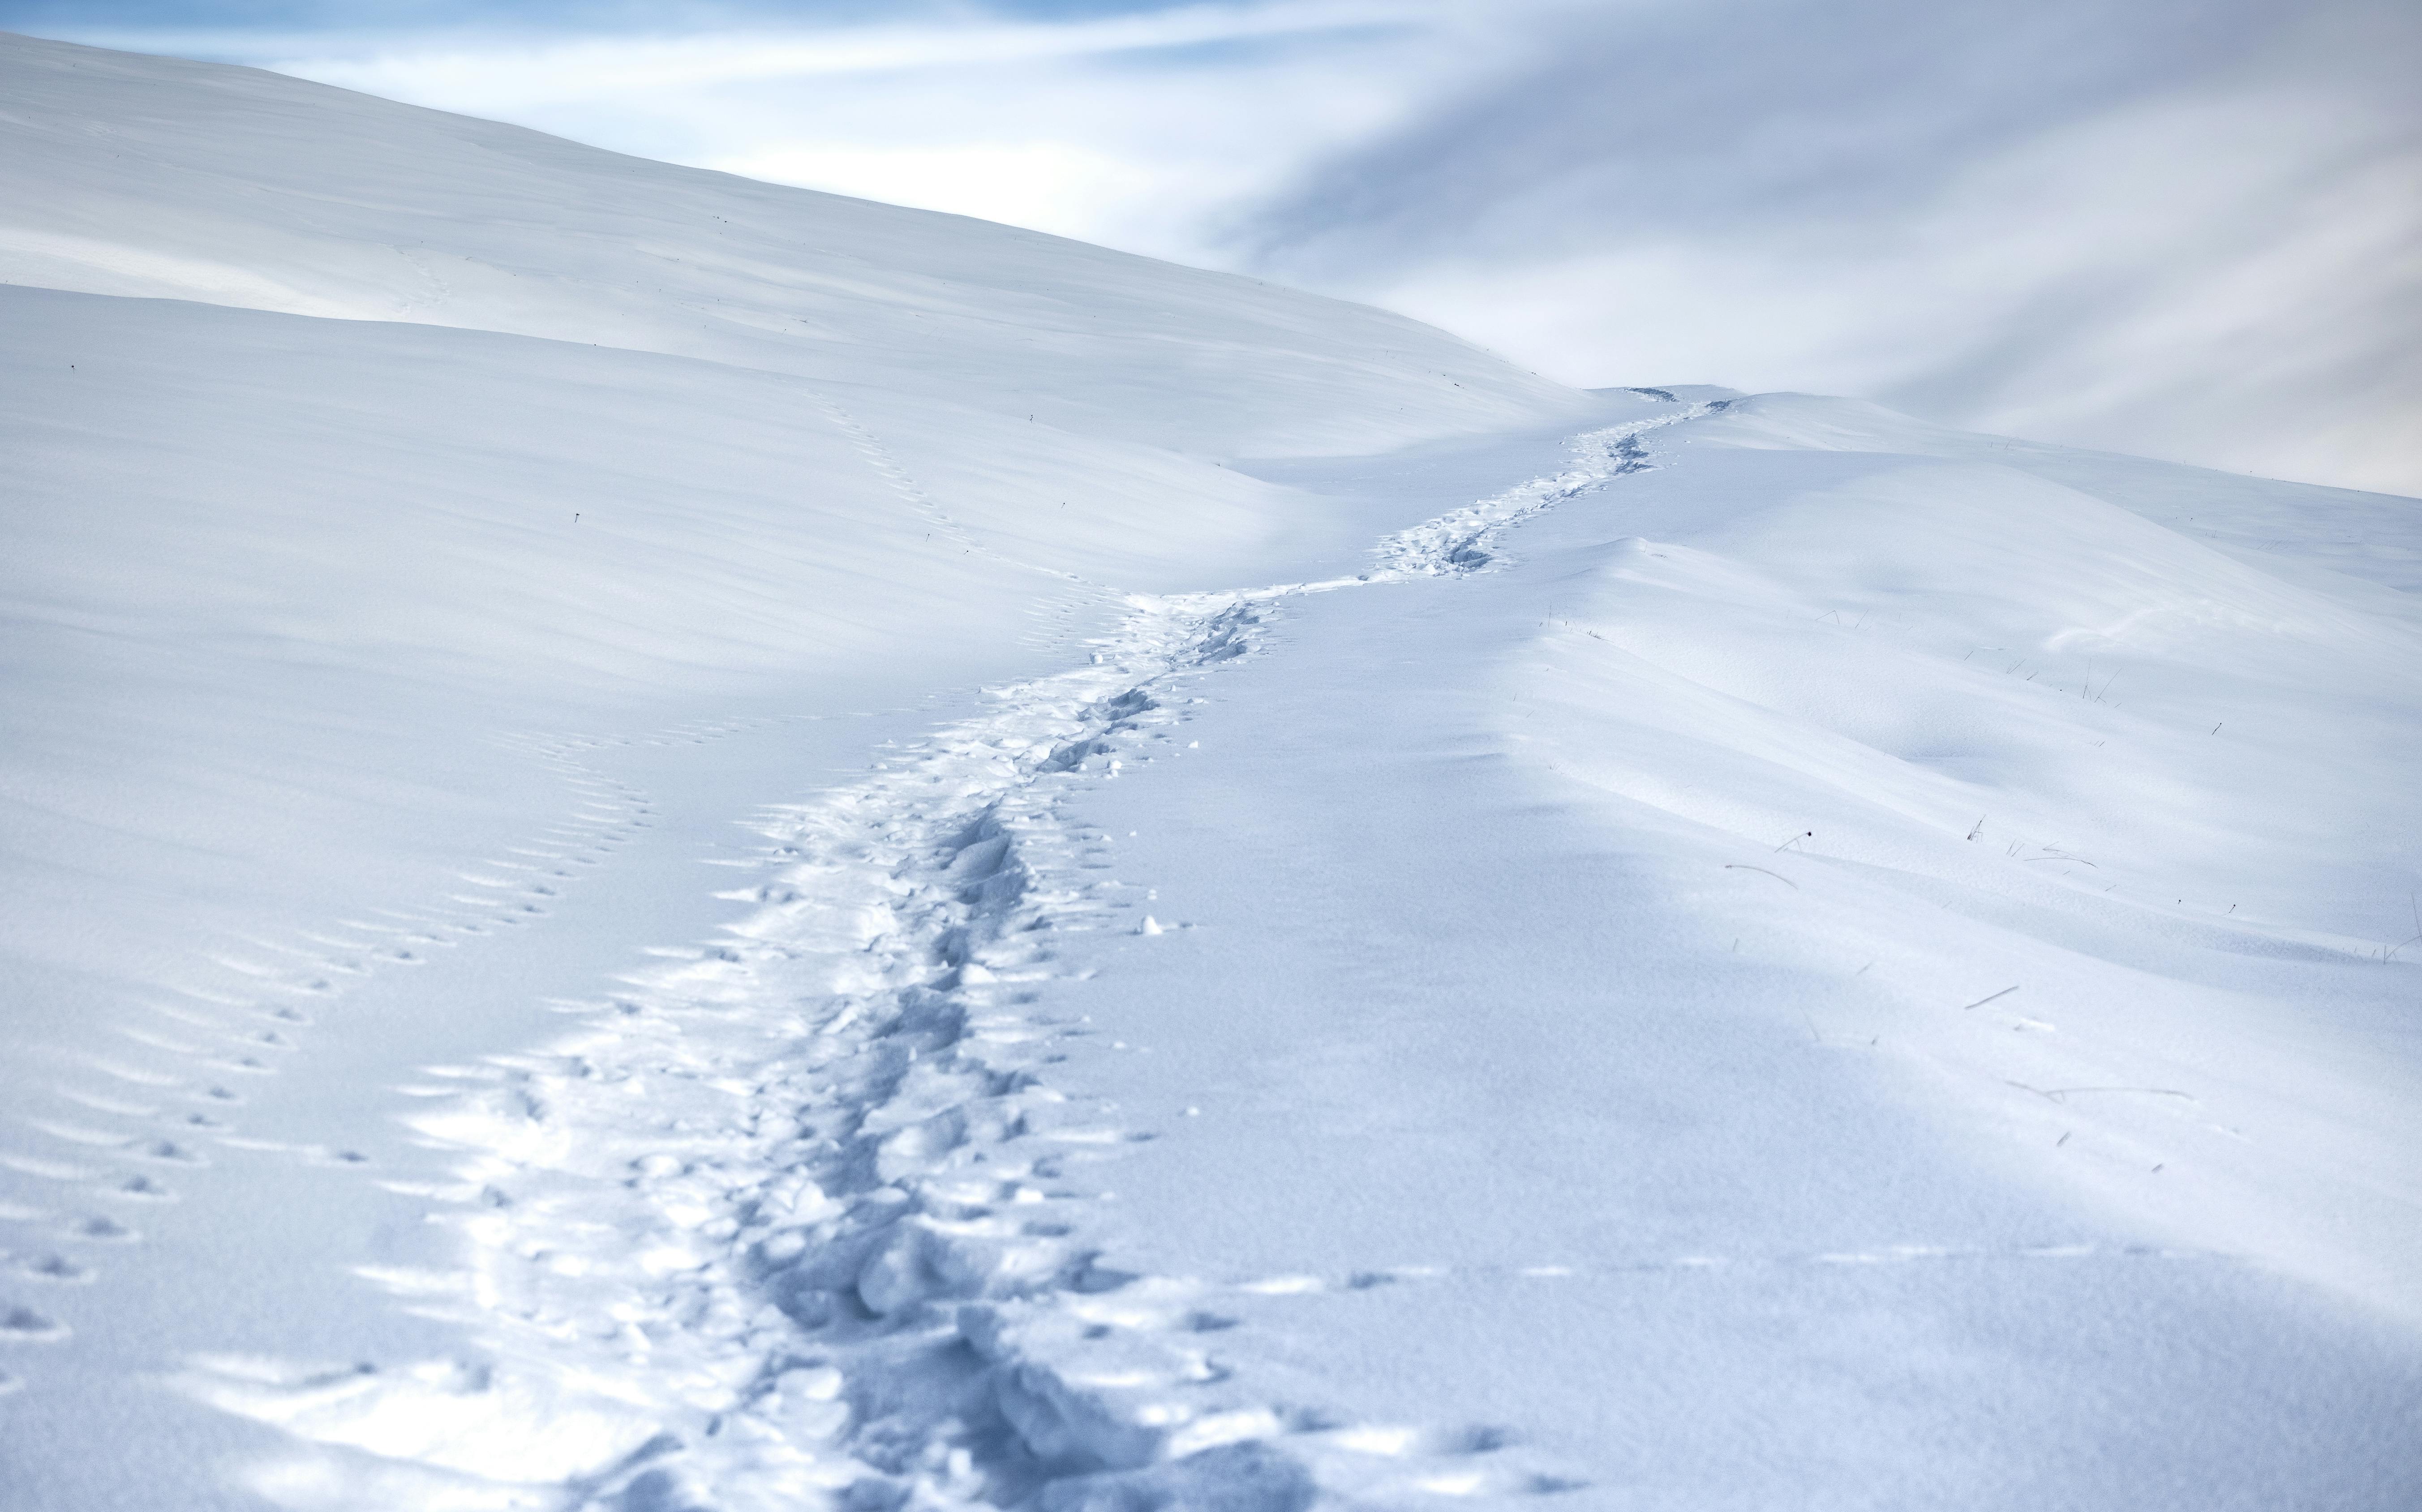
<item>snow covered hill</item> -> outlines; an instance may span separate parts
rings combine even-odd
[[[250,71],[0,38],[0,1504],[11,1507],[1034,1507],[1046,1512],[1297,1512],[1315,1506],[2404,1507],[2422,1498],[2422,505],[1953,433],[1850,402],[1679,389],[1570,393],[1399,317],[1006,228],[688,171]]]
[[[1408,319],[1221,275],[1203,273],[1014,228],[632,159],[510,127],[402,105],[254,71],[122,55],[16,38],[0,62],[9,150],[0,165],[0,280],[101,293],[182,299],[296,314],[489,330],[693,357],[809,379],[905,392],[1074,433],[1230,455],[1357,450],[1580,413],[1571,392]]]

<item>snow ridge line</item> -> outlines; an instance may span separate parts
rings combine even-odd
[[[1234,592],[1128,597],[1129,614],[1077,669],[995,691],[996,709],[895,752],[864,780],[779,817],[777,877],[743,894],[761,906],[731,939],[633,978],[580,1032],[541,1053],[440,1070],[465,1089],[414,1126],[462,1156],[456,1180],[415,1193],[448,1205],[467,1258],[460,1272],[369,1274],[420,1310],[465,1324],[486,1357],[384,1370],[197,1361],[183,1384],[206,1400],[345,1451],[260,1467],[255,1486],[288,1504],[525,1506],[741,1511],[826,1505],[1096,1512],[1217,1500],[1236,1512],[1298,1512],[1326,1493],[1392,1496],[1435,1482],[1508,1493],[1561,1488],[1487,1433],[1373,1436],[1233,1378],[1215,1351],[1227,1321],[1201,1305],[1227,1287],[1109,1271],[1083,1236],[1101,1189],[1086,1176],[1140,1132],[1046,1084],[1060,1045],[1087,1031],[1039,1007],[1064,932],[1156,928],[1090,874],[1091,843],[1059,811],[1084,784],[1111,780],[1186,717],[1182,681],[1256,650],[1274,599],[1483,570],[1512,526],[1650,463],[1641,435],[1720,406],[1695,407],[1577,437],[1575,465],[1387,539],[1364,575]]]
[[[1581,465],[1560,474],[1537,479],[1488,499],[1448,513],[1387,539],[1377,550],[1382,565],[1392,575],[1450,575],[1478,570],[1492,560],[1490,547],[1511,527],[1609,480],[1653,466],[1642,437],[1653,431],[1723,411],[1731,402],[1720,400],[1689,406],[1672,414],[1612,427],[1580,437],[1573,444]]]

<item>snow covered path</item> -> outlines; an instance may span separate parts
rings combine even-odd
[[[2273,919],[2230,937],[2147,889],[2113,908],[2098,875],[2133,862],[2217,890],[2233,857],[2147,854],[2120,822],[2082,823],[2077,810],[2157,796],[2126,764],[2073,790],[2009,750],[2081,703],[2095,727],[2063,743],[2086,761],[2149,746],[2172,780],[2211,780],[2166,746],[2155,655],[2116,664],[2147,685],[2146,715],[2034,685],[2011,707],[2001,667],[1939,694],[1923,666],[1893,665],[1879,690],[1899,717],[1992,715],[1958,753],[2002,764],[1945,793],[1922,761],[1879,762],[1837,732],[1867,691],[1858,658],[1911,649],[1956,677],[1968,645],[1927,636],[1903,598],[1855,632],[1760,574],[1742,521],[1843,480],[1821,458],[1706,445],[1754,400],[1673,439],[1659,466],[1512,536],[1509,564],[1427,595],[1402,587],[1299,603],[1275,630],[1273,654],[1204,688],[1185,756],[1074,804],[1170,930],[1072,952],[1096,973],[1056,992],[1098,1035],[1060,1079],[1162,1134],[1112,1167],[1107,1264],[1231,1286],[1223,1361],[1244,1378],[1285,1384],[1381,1454],[1329,1456],[1323,1480],[1385,1506],[1414,1504],[1407,1482],[1497,1493],[1544,1476],[1585,1506],[2400,1507],[2422,1487],[2422,1354],[2414,1336],[2415,978],[2362,943],[2300,949]],[[2031,789],[2075,807],[2046,834],[2101,864],[2041,865],[1969,835],[1984,807],[2015,830]],[[1893,558],[1938,549],[1923,529],[1865,538],[1866,575],[1823,566],[1825,590],[1899,579]],[[2361,822],[2377,785],[2287,795],[2310,845],[2327,797]],[[1929,503],[1942,516],[1990,480],[1937,474]],[[2309,920],[2346,878],[2308,865],[2299,875]],[[1432,1455],[1454,1442],[1504,1445],[1450,1470]],[[1754,690],[1723,687],[1741,667],[1798,672]],[[2001,557],[1960,575],[2020,595]],[[1889,476],[1937,463],[1870,454],[1862,470]]]
[[[1616,826],[1485,734],[1520,713],[1505,649],[1605,638],[1583,606],[1594,574],[1656,553],[1609,525],[1718,403],[1673,407],[1581,439],[1572,466],[1392,538],[1370,575],[1235,592],[1140,598],[1080,669],[992,690],[983,713],[889,750],[876,771],[769,824],[776,852],[744,924],[586,1006],[584,1028],[542,1050],[437,1068],[415,1128],[458,1162],[451,1182],[417,1189],[457,1237],[464,1263],[363,1272],[464,1347],[404,1362],[196,1359],[181,1388],[310,1445],[249,1463],[245,1482],[281,1506],[771,1507],[850,1504],[1071,1508],[1489,1504],[1553,1493],[1578,1505],[2397,1506],[2417,1483],[2410,1428],[2422,1362],[2411,1333],[2275,1271],[2297,1245],[2092,1199],[2094,1181],[2013,1168],[2015,1143],[2127,1160],[2145,1128],[1995,1076],[1990,1108],[1964,1082],[1979,1058],[2059,1027],[1949,1003],[1951,1027],[1894,1017],[1863,989],[1930,991],[1943,966],[2041,971],[2045,957],[1962,904],[1921,941],[1890,899],[1792,839],[1739,856],[1667,819]],[[1517,445],[1381,473],[1360,486],[1448,492],[1523,453]],[[1821,975],[1777,902],[1816,890]],[[1549,711],[1520,743],[1569,742],[1571,716]]]
[[[786,818],[776,833],[787,863],[731,943],[666,968],[595,1009],[596,1027],[538,1054],[453,1069],[471,1088],[414,1123],[423,1134],[466,1153],[449,1200],[472,1262],[461,1272],[381,1271],[385,1284],[480,1339],[482,1358],[370,1372],[206,1361],[186,1384],[208,1401],[365,1456],[278,1465],[256,1480],[279,1500],[339,1505],[520,1504],[530,1494],[637,1505],[792,1506],[814,1488],[997,1505],[1069,1476],[1077,1495],[1124,1495],[1100,1474],[1182,1460],[1148,1474],[1161,1494],[1191,1481],[1288,1505],[1311,1486],[1296,1460],[1250,1445],[1272,1435],[1310,1429],[1353,1446],[1354,1431],[1227,1380],[1208,1351],[1221,1289],[1103,1271],[1087,1242],[1098,1201],[1081,1173],[1108,1146],[1152,1136],[1054,1090],[1047,1070],[1080,1030],[1037,1000],[1070,931],[1159,932],[1094,877],[1099,852],[1058,811],[1087,776],[1118,772],[1127,745],[1172,740],[1191,677],[1251,650],[1268,606],[1290,597],[1476,570],[1503,528],[1645,465],[1639,437],[1698,414],[1680,409],[1584,436],[1571,466],[1393,538],[1371,575],[1228,593],[1143,599],[1078,670],[995,691],[996,710],[895,753],[875,776]],[[1116,1325],[1143,1341],[1117,1371],[1061,1370],[1067,1344]]]

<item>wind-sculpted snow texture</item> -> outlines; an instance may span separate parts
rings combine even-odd
[[[1103,850],[1060,811],[1073,786],[1113,777],[1183,732],[1196,679],[1252,651],[1288,597],[1479,570],[1506,528],[1648,464],[1640,437],[1705,408],[1629,422],[1578,440],[1572,466],[1391,538],[1366,575],[1230,592],[1140,598],[1078,669],[991,691],[994,711],[889,753],[874,773],[772,826],[780,870],[729,943],[653,971],[591,1010],[592,1027],[539,1053],[443,1071],[465,1089],[414,1123],[466,1158],[445,1199],[472,1262],[461,1272],[382,1274],[400,1296],[468,1326],[481,1357],[397,1369],[322,1371],[207,1361],[185,1383],[209,1402],[370,1457],[278,1462],[255,1476],[279,1501],[342,1506],[464,1504],[787,1509],[839,1495],[854,1505],[1202,1506],[1294,1512],[1318,1494],[1313,1467],[1382,1457],[1399,1491],[1431,1481],[1511,1491],[1560,1484],[1468,1430],[1365,1429],[1221,1364],[1225,1305],[1301,1279],[1224,1284],[1106,1269],[1087,1243],[1105,1149],[1155,1136],[1094,1099],[1071,1099],[1051,1085],[1062,1046],[1088,1030],[1052,1010],[1047,988],[1071,932],[1163,930],[1102,886]]]

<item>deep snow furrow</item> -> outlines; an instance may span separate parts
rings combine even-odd
[[[1477,571],[1511,526],[1649,463],[1643,433],[1707,412],[1704,405],[1579,437],[1574,466],[1389,538],[1368,575],[1235,592],[1129,598],[1129,613],[1077,669],[992,692],[993,710],[889,754],[867,778],[775,821],[777,875],[746,895],[760,906],[724,942],[650,970],[545,1052],[441,1070],[465,1090],[416,1126],[462,1155],[456,1182],[423,1195],[450,1205],[468,1262],[459,1273],[377,1275],[418,1308],[463,1322],[484,1356],[393,1371],[288,1369],[238,1361],[197,1362],[186,1384],[210,1401],[369,1457],[316,1457],[262,1470],[262,1488],[297,1504],[766,1509],[805,1505],[1090,1508],[1186,1504],[1215,1490],[1239,1512],[1292,1512],[1329,1491],[1385,1497],[1454,1459],[1456,1484],[1510,1493],[1556,1484],[1516,1454],[1483,1457],[1452,1435],[1371,1458],[1366,1434],[1228,1371],[1203,1282],[1109,1272],[1087,1243],[1101,1163],[1145,1132],[1051,1089],[1048,1069],[1081,1025],[1053,1018],[1046,991],[1069,932],[1156,927],[1088,862],[1093,842],[1062,816],[1065,798],[1131,765],[1153,736],[1187,717],[1183,681],[1257,649],[1275,601],[1300,594]]]

